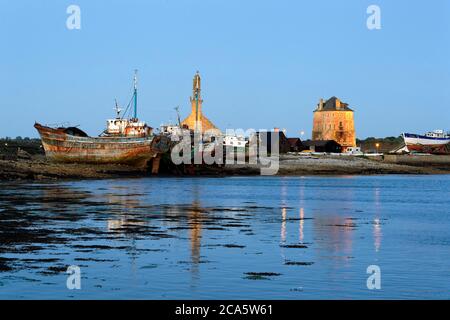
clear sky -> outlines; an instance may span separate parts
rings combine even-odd
[[[128,102],[131,92],[133,69],[139,69],[139,117],[154,127],[177,118],[173,108],[179,104],[183,118],[190,112],[189,100],[194,72],[198,69],[202,76],[204,112],[219,128],[286,128],[288,136],[297,136],[303,130],[307,139],[311,134],[313,111],[320,98],[338,97],[355,110],[357,137],[397,135],[404,131],[421,132],[441,128],[450,131],[450,0],[421,1],[401,0],[307,0],[70,0],[0,0],[0,107],[2,118],[0,136],[38,136],[33,127],[34,120],[45,124],[69,122],[96,136],[104,129],[106,119],[114,116],[114,97],[123,105]],[[81,8],[81,30],[70,30],[66,28],[67,6],[75,4]],[[376,3],[381,9],[381,30],[370,30],[366,27],[367,7]]]

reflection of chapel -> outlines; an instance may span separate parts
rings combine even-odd
[[[213,131],[216,133],[220,133],[220,130],[203,114],[202,109],[201,87],[201,80],[198,70],[194,77],[193,82],[193,93],[191,98],[190,96],[191,108],[191,113],[186,119],[182,121],[182,126],[187,127],[192,130],[198,130],[203,133],[206,131]]]
[[[325,101],[321,99],[314,113],[313,124],[312,140],[334,140],[339,143],[344,151],[349,147],[356,147],[356,137],[354,123],[354,111],[348,107],[348,104],[341,101],[337,97],[333,97]]]

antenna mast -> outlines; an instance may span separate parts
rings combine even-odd
[[[118,119],[120,119],[120,113],[122,110],[118,104],[117,99],[115,99],[115,108],[114,108],[117,114],[116,117]]]
[[[178,106],[174,108],[176,111],[178,120],[178,124],[181,129],[181,122],[179,110],[179,106]]]
[[[137,119],[137,71],[139,70],[135,69],[134,80],[134,117],[133,117],[136,121]]]

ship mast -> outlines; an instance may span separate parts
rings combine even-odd
[[[137,69],[135,70],[134,79],[134,114],[133,119],[136,120],[137,120]]]
[[[116,119],[120,119],[120,113],[122,110],[118,104],[117,99],[115,99],[115,106],[114,110],[116,111]]]
[[[179,106],[175,107],[175,109],[177,114],[178,124],[181,129],[181,122],[179,110]]]

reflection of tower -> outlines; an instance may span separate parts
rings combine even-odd
[[[203,100],[201,94],[201,80],[198,70],[193,79],[193,90],[191,98],[190,96],[191,109],[191,113],[181,124],[188,127],[189,129],[202,132],[211,130],[217,133],[221,133],[210,120],[203,114],[202,107]]]
[[[340,214],[331,212],[331,213],[316,212],[313,222],[315,236],[323,240],[318,243],[317,248],[330,255],[334,255],[337,253],[341,255],[350,256],[353,250],[353,236],[355,228],[354,225],[354,221],[350,218],[341,216]]]
[[[200,260],[200,249],[201,245],[202,227],[201,218],[202,220],[202,215],[199,209],[199,206],[197,202],[193,202],[193,210],[189,214],[190,233],[191,249],[191,259],[193,264],[198,264]]]
[[[193,195],[192,210],[188,214],[188,221],[190,229],[191,254],[192,272],[193,276],[198,274],[198,268],[200,260],[201,247],[202,227],[202,221],[203,215],[201,209],[200,203],[198,199],[198,185],[194,183],[193,188]]]

